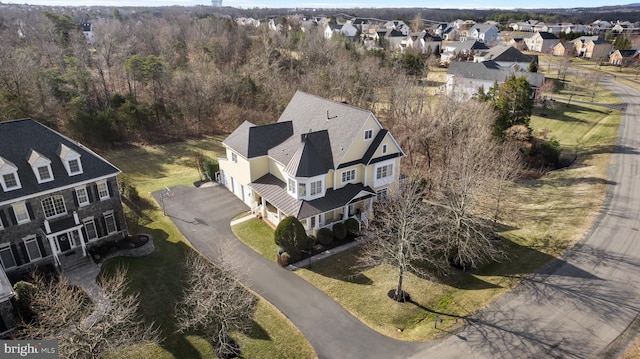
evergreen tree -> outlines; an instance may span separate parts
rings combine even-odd
[[[515,125],[525,125],[528,129],[532,110],[533,98],[532,100],[533,91],[525,77],[516,78],[513,74],[507,81],[500,86],[499,94],[494,102],[494,107],[498,113],[494,127],[494,135],[498,137],[503,137],[505,130]]]

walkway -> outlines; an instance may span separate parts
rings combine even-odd
[[[274,305],[297,326],[314,348],[319,358],[343,359],[356,358],[406,358],[427,347],[428,343],[414,343],[398,341],[379,334],[363,324],[325,294],[291,272],[266,259],[236,239],[230,228],[230,221],[236,215],[247,210],[247,206],[220,185],[210,188],[195,188],[179,186],[172,188],[174,196],[164,199],[166,211],[179,229],[198,251],[220,265],[225,266],[233,271],[243,283]],[[155,199],[159,201],[160,192],[153,192]]]

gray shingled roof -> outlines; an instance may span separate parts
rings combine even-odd
[[[222,142],[246,158],[250,158],[267,155],[269,149],[285,140],[293,134],[291,123],[275,123],[261,126],[257,126],[246,120]]]
[[[464,78],[475,79],[493,82],[497,81],[500,84],[513,75],[517,77],[525,77],[532,87],[540,87],[544,81],[544,75],[538,73],[534,73],[522,71],[512,68],[502,69],[493,61],[486,61],[478,63],[466,62],[452,62],[449,67],[447,74],[455,75]]]
[[[299,148],[284,169],[284,171],[293,177],[313,177],[326,174],[332,166],[326,166],[322,158],[325,157],[314,145],[310,139],[308,134],[303,134],[304,139]],[[326,133],[326,131],[322,131],[321,132]]]
[[[553,34],[554,33],[546,32],[538,32],[542,39],[558,39],[558,37]]]
[[[333,168],[337,164],[341,163],[344,156],[369,117],[374,115],[370,112],[339,102],[333,101],[298,91],[294,96],[280,117],[278,122],[286,122],[290,121],[293,125],[293,135],[280,144],[269,150],[269,156],[286,166],[299,148],[302,139],[301,134],[309,133],[312,141],[318,152],[326,155],[330,153],[331,161],[327,160],[324,166],[329,165]],[[326,131],[326,136],[324,140],[319,139],[324,135],[320,131]]]
[[[18,168],[18,174],[22,188],[6,192],[0,187],[0,202],[6,201],[61,187],[67,186],[107,176],[114,176],[120,173],[118,169],[104,159],[87,148],[67,137],[31,119],[23,119],[10,121],[0,122],[0,156],[9,161]],[[27,159],[33,149],[51,161],[51,169],[55,180],[39,184]],[[73,176],[69,176],[59,155],[61,143],[80,154],[83,173]]]
[[[266,174],[249,185],[263,198],[288,216],[294,216],[301,219],[325,212],[343,207],[349,204],[360,194],[364,191],[363,195],[357,198],[358,201],[375,196],[375,192],[369,186],[364,186],[360,183],[356,184],[348,184],[337,190],[331,188],[326,190],[324,197],[310,201],[304,201],[295,199],[287,193],[286,184],[271,174]]]
[[[531,62],[532,57],[524,54],[514,47],[505,45],[498,45],[480,54],[481,56],[489,59],[490,60],[505,62]]]
[[[453,46],[454,48],[453,52],[457,53],[460,52],[469,52],[472,50],[485,50],[489,48],[483,43],[475,40],[465,40],[467,41],[462,41],[454,43],[447,46]]]
[[[572,41],[573,43],[580,42],[584,44],[585,44],[592,40],[596,40],[600,37],[598,36],[580,36]]]

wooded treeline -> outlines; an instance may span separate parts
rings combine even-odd
[[[393,103],[399,89],[387,85],[394,82],[417,83],[417,77],[410,75],[386,56],[373,56],[357,51],[353,45],[343,39],[324,40],[321,27],[302,33],[298,24],[292,23],[290,31],[276,32],[264,27],[241,27],[229,19],[209,17],[199,18],[184,13],[161,17],[147,13],[123,16],[117,10],[110,16],[92,22],[92,39],[87,39],[73,14],[34,10],[2,12],[0,25],[0,120],[30,117],[48,124],[92,146],[106,147],[114,143],[141,142],[160,142],[207,134],[229,132],[245,120],[260,124],[275,121],[297,89],[373,110],[378,103]],[[396,108],[385,106],[375,112],[382,117],[393,117]],[[424,68],[424,63],[420,60],[417,67]]]

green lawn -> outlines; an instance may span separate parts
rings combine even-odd
[[[119,358],[215,358],[210,343],[198,336],[177,334],[173,313],[184,287],[183,260],[187,252],[193,250],[167,216],[163,216],[150,195],[152,191],[175,185],[191,185],[200,178],[197,171],[191,164],[193,150],[198,150],[213,158],[217,157],[223,152],[218,139],[211,138],[198,141],[190,141],[159,146],[146,146],[105,153],[105,157],[122,171],[138,189],[142,198],[147,204],[143,206],[145,218],[141,224],[140,231],[151,234],[154,238],[155,250],[151,255],[139,258],[116,258],[105,264],[102,270],[109,271],[119,266],[127,267],[132,291],[140,293],[141,304],[140,313],[146,322],[158,324],[165,339],[160,345],[141,348],[127,348],[113,356]],[[308,342],[286,317],[264,300],[260,299],[255,310],[253,327],[247,334],[235,333],[231,336],[239,342],[243,358],[315,358],[315,354]]]
[[[248,246],[268,259],[275,262],[278,248],[274,241],[274,230],[262,220],[255,218],[234,225],[232,228],[233,233],[244,242]]]

